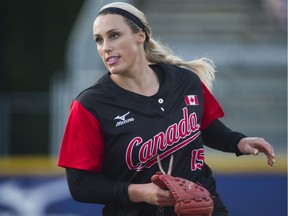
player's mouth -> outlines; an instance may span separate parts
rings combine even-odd
[[[116,64],[116,62],[117,64],[120,58],[120,56],[110,56],[105,59],[107,64],[107,65],[111,66]]]

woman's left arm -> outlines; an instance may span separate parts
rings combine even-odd
[[[273,166],[275,162],[275,156],[274,151],[272,145],[265,140],[265,139],[257,137],[245,137],[240,140],[237,146],[240,152],[241,152],[244,154],[249,154],[258,155],[260,151],[261,152],[264,153],[267,157],[268,161],[266,162],[271,166]]]
[[[219,150],[226,152],[232,152],[239,156],[245,154],[251,154],[256,155],[260,152],[264,153],[267,157],[269,166],[272,166],[275,162],[275,157],[273,148],[271,144],[270,144],[262,138],[252,137],[247,137],[243,134],[238,132],[233,131],[225,126],[219,119],[215,119],[207,128],[205,128],[202,132],[203,141],[205,145],[211,148]]]

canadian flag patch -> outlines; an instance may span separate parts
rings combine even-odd
[[[186,95],[184,99],[185,99],[185,101],[186,105],[190,106],[191,105],[199,105],[198,96],[196,95]]]

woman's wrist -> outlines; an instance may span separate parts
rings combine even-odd
[[[135,203],[139,202],[143,202],[144,201],[142,197],[143,193],[141,192],[143,187],[141,184],[130,184],[128,187],[128,193],[129,199],[131,202],[135,202]]]

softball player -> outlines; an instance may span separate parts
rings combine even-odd
[[[115,2],[103,7],[96,17],[93,28],[94,38],[100,55],[108,71],[96,84],[80,93],[72,102],[60,152],[58,165],[66,169],[68,184],[72,196],[76,201],[103,204],[103,215],[152,215],[174,215],[173,206],[175,202],[170,192],[162,189],[151,183],[151,178],[159,169],[157,165],[157,155],[159,156],[163,167],[167,170],[171,154],[174,158],[172,174],[195,182],[199,182],[208,189],[214,197],[214,209],[213,216],[222,216],[229,215],[218,194],[212,172],[205,162],[204,145],[226,152],[232,152],[236,155],[266,153],[268,160],[268,164],[273,166],[274,160],[273,147],[262,138],[252,138],[231,130],[218,119],[224,115],[221,107],[210,91],[214,73],[213,65],[209,59],[202,59],[186,62],[173,55],[170,50],[157,42],[151,36],[151,30],[143,13],[128,3]]]

